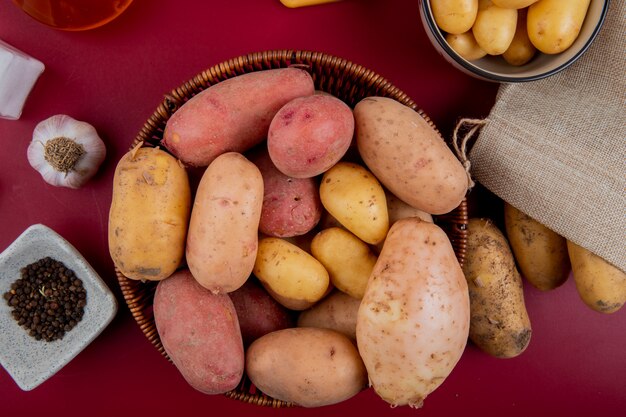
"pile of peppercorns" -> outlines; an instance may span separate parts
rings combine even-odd
[[[81,280],[77,278],[72,270],[67,268],[64,264],[49,257],[45,257],[21,269],[21,277],[12,284],[10,290],[4,294],[4,298],[12,310],[12,315],[19,325],[25,328],[31,336],[38,340],[52,341],[60,339],[82,319],[87,300],[86,291]]]

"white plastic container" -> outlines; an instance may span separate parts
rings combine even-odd
[[[25,103],[33,87],[45,68],[43,63],[33,58],[10,45],[0,40],[0,118],[12,119],[15,120],[20,118]]]

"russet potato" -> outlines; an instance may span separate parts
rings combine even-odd
[[[468,284],[471,306],[471,316],[469,336],[473,343],[485,352],[497,358],[510,358],[520,355],[527,347],[530,342],[532,332],[531,325],[524,301],[523,284],[507,241],[505,237],[489,219],[471,218],[468,225],[468,235],[467,252],[463,270]]]

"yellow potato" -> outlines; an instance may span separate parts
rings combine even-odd
[[[137,147],[122,157],[116,168],[113,181],[113,193],[109,216],[108,235],[110,255],[114,263],[126,277],[137,280],[150,280],[157,281],[169,277],[181,264],[184,253],[191,202],[191,194],[187,173],[180,163],[169,154],[157,148],[141,148]]]
[[[377,258],[371,251],[368,245],[351,233],[343,229],[335,227],[321,231],[314,237],[311,246],[311,254],[322,263],[328,272],[332,283],[336,288],[353,297],[359,299],[363,297],[368,280]]]
[[[253,342],[246,352],[246,372],[253,384],[264,393],[276,399],[294,403],[304,407],[318,407],[338,403],[355,395],[367,386],[367,373],[357,350],[352,341],[342,334],[329,329],[311,328],[292,328],[276,331],[265,335]]]
[[[325,295],[329,286],[329,275],[323,265],[312,256],[295,245],[279,238],[269,238],[260,240],[254,269],[254,273],[269,293],[280,303],[287,308],[295,310],[303,310],[310,307]]]
[[[471,29],[477,14],[478,6],[478,0],[431,0],[430,2],[434,18],[437,25],[440,29],[448,33],[457,34],[464,33]]]
[[[528,37],[527,26],[527,9],[518,10],[518,20],[514,37],[509,47],[502,55],[505,61],[511,65],[518,66],[524,65],[532,59],[536,53],[536,49]]]
[[[586,15],[591,0],[540,0],[529,7],[527,27],[529,37],[534,46],[543,53],[550,54],[554,54],[562,52],[571,46],[577,37],[580,31]]]
[[[573,275],[577,290],[581,298],[587,306],[598,312],[607,313],[613,313],[620,309],[626,302],[626,273],[620,270],[586,249],[570,241],[566,241],[572,265]]]
[[[446,34],[446,40],[452,49],[462,57],[469,61],[477,60],[483,57],[487,54],[477,43],[472,31],[470,30],[460,34]]]
[[[479,7],[475,23],[472,28],[473,34],[478,44],[487,54],[494,55],[499,55],[505,52],[508,48],[515,34],[518,13],[516,9],[507,9],[497,6],[490,0],[479,0]]]
[[[374,175],[360,165],[346,162],[340,162],[326,172],[323,177],[320,187],[320,195],[321,201],[326,210],[344,226],[362,240],[371,244],[376,244],[384,239],[389,227],[388,215],[384,190]]]
[[[467,252],[463,269],[468,285],[471,304],[470,309],[471,315],[469,337],[483,351],[497,358],[510,358],[520,355],[529,344],[532,332],[530,322],[524,301],[523,284],[507,241],[505,237],[491,221],[485,219],[471,218],[468,225],[468,235]]]
[[[340,291],[334,291],[309,309],[303,311],[299,314],[297,323],[298,327],[307,327],[328,328],[339,332],[345,335],[351,339],[356,341],[356,329],[357,315],[361,300],[352,297]]]
[[[535,287],[544,291],[551,290],[560,286],[567,280],[570,270],[570,265],[565,238],[556,233],[509,204],[505,202],[504,215],[506,233],[512,250],[522,275]]]
[[[529,6],[539,0],[492,0],[494,4],[498,6],[503,8],[516,9],[522,9]]]

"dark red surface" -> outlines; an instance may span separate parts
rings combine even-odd
[[[197,0],[136,0],[120,18],[101,28],[85,32],[62,32],[40,25],[6,0],[0,4],[0,38],[44,62],[47,69],[33,91],[20,121],[0,120],[0,250],[4,250],[29,225],[42,222],[58,232],[78,248],[114,291],[121,305],[116,319],[89,347],[47,382],[30,392],[22,392],[4,370],[0,368],[0,416],[145,416],[249,414],[298,416],[311,415],[343,416],[359,413],[370,415],[469,415],[492,416],[565,415],[569,416],[620,415],[626,410],[626,310],[607,317],[588,309],[579,299],[572,281],[547,294],[526,286],[526,301],[534,331],[529,349],[520,358],[497,361],[470,345],[452,374],[439,389],[429,396],[420,411],[402,408],[391,409],[369,389],[349,401],[320,410],[294,409],[275,410],[242,403],[222,396],[207,396],[191,389],[173,366],[160,356],[137,327],[121,297],[108,251],[106,232],[114,166],[165,93],[206,68],[233,57],[252,52],[274,49],[314,50],[340,56],[378,72],[411,96],[432,118],[447,137],[458,117],[485,117],[494,102],[497,85],[474,80],[451,68],[431,47],[419,21],[418,0],[357,0],[300,9],[287,9],[276,0],[243,0],[236,2]],[[108,155],[98,175],[79,191],[48,186],[27,163],[26,151],[35,123],[59,112],[93,124],[107,144]]]

